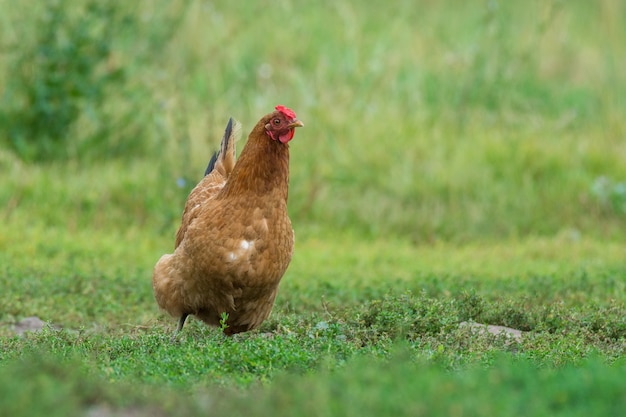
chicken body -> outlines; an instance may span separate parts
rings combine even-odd
[[[177,330],[181,330],[187,315],[193,315],[210,325],[219,325],[222,314],[227,313],[225,333],[232,334],[251,330],[257,327],[269,316],[277,294],[279,283],[289,264],[293,253],[294,236],[287,210],[289,163],[289,141],[293,138],[294,128],[302,125],[291,110],[277,105],[277,110],[261,119],[251,132],[239,159],[235,162],[234,142],[239,127],[230,121],[225,133],[220,151],[211,160],[205,176],[189,195],[177,234],[174,254],[163,255],[154,267],[153,288],[158,305],[180,321]]]

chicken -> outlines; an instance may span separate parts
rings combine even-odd
[[[290,262],[293,252],[294,234],[287,212],[289,165],[289,141],[293,139],[296,127],[304,126],[291,109],[278,105],[275,111],[263,117],[252,130],[238,160],[235,161],[235,139],[241,127],[230,118],[220,148],[210,160],[204,177],[190,193],[183,212],[181,225],[176,235],[174,254],[164,254],[155,265],[153,276],[153,288],[156,300],[160,307],[179,320],[175,335],[181,331],[188,315],[193,315],[210,325],[219,326],[223,313],[227,314],[224,332],[228,335],[255,329],[268,317],[272,309],[280,281]]]

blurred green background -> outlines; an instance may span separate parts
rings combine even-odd
[[[530,236],[587,235],[597,238],[623,238],[626,230],[626,24],[626,5],[619,1],[390,1],[383,7],[345,1],[262,1],[245,4],[203,1],[165,1],[111,2],[62,0],[47,2],[2,2],[0,81],[0,163],[3,186],[0,195],[5,218],[68,228],[129,229],[172,234],[188,191],[196,183],[230,116],[240,119],[246,132],[279,102],[294,108],[306,125],[292,144],[290,212],[301,234],[350,231],[364,237],[399,235],[418,243],[438,241],[461,242]]]

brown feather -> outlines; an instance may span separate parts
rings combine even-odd
[[[220,151],[213,170],[205,176],[190,194],[183,213],[181,225],[177,233],[174,253],[163,255],[154,268],[153,287],[158,305],[175,317],[191,314],[211,325],[219,325],[221,314],[228,313],[226,333],[231,334],[256,328],[269,316],[277,293],[279,283],[290,262],[293,253],[294,237],[290,220],[287,214],[287,204],[289,168],[289,145],[271,138],[266,132],[269,120],[277,116],[275,112],[261,119],[251,133],[239,159],[235,163],[234,142],[225,137],[228,146]]]

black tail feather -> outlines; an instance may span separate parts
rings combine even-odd
[[[204,176],[208,175],[214,168],[218,158],[222,152],[226,152],[227,146],[228,148],[228,143],[232,134],[233,123],[233,119],[230,118],[226,127],[224,135],[222,140],[221,147],[220,151],[216,151],[211,158],[205,171]]]
[[[205,171],[204,176],[208,175],[214,168],[219,153],[217,150],[212,156]]]

